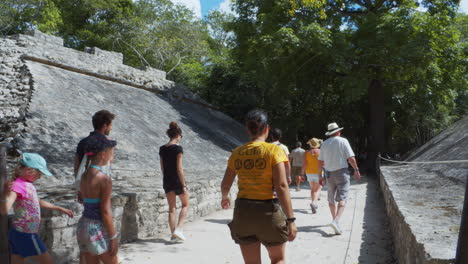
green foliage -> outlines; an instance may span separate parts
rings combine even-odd
[[[466,29],[466,17],[461,15],[454,19],[457,1],[421,1],[428,12],[417,11],[418,2],[409,0],[397,1],[369,1],[347,0],[330,1],[258,0],[237,0],[234,8],[239,15],[227,26],[226,31],[232,30],[235,35],[234,47],[228,57],[234,63],[214,66],[205,94],[217,94],[208,100],[233,113],[232,106],[246,111],[253,105],[266,109],[274,118],[273,125],[282,128],[286,133],[285,140],[291,143],[298,139],[304,140],[313,136],[321,136],[327,122],[335,121],[347,127],[346,134],[362,148],[368,136],[368,91],[373,80],[377,80],[382,83],[385,95],[386,144],[390,151],[405,151],[424,142],[466,112]],[[240,118],[244,113],[237,111],[236,117]]]
[[[236,0],[233,6],[236,16],[213,11],[203,21],[196,18],[190,10],[166,0],[2,0],[0,4],[0,34],[15,34],[33,28],[63,37],[67,46],[80,49],[86,46],[93,46],[124,53],[125,63],[136,67],[149,66],[167,71],[169,79],[184,84],[207,100],[238,120],[242,120],[245,113],[253,108],[264,108],[273,116],[272,125],[283,129],[284,140],[289,143],[323,135],[326,124],[333,121],[347,128],[345,132],[360,151],[366,147],[370,134],[369,104],[375,106],[376,102],[368,96],[373,84],[378,83],[385,97],[382,105],[384,113],[381,117],[385,122],[385,141],[389,151],[402,152],[421,144],[467,112],[468,102],[467,79],[467,53],[468,15],[456,13],[458,0],[381,0],[377,1],[347,0]],[[424,7],[427,11],[418,11],[418,7]]]
[[[20,33],[35,26],[42,31],[50,34],[57,33],[57,32],[62,24],[62,20],[61,15],[53,0],[4,0],[0,2],[0,34],[6,35]]]

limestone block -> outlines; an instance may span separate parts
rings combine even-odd
[[[99,57],[105,62],[109,63],[110,64],[123,64],[123,55],[124,54],[115,52],[102,50],[96,47],[86,47],[84,52],[95,55]]]
[[[53,45],[63,46],[63,39],[59,37],[57,37],[43,33],[40,31],[36,29],[33,30],[31,30],[24,33],[27,35],[32,36],[37,40]]]
[[[159,79],[166,79],[166,72],[164,71],[153,68],[151,67],[145,66],[141,69],[147,73],[144,75],[149,75]]]

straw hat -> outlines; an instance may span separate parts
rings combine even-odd
[[[329,136],[343,129],[343,127],[340,128],[337,124],[338,123],[330,123],[327,128],[328,128],[328,132],[325,133],[326,136]]]
[[[323,141],[323,140],[315,138],[310,139],[307,143],[309,145],[310,145],[311,148],[319,148],[320,146]]]

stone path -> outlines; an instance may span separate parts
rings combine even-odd
[[[375,180],[363,180],[352,183],[348,205],[340,223],[345,232],[340,236],[336,236],[331,228],[326,225],[332,220],[326,200],[326,190],[322,191],[318,214],[312,214],[309,205],[309,191],[305,184],[300,192],[291,189],[292,200],[299,232],[296,240],[287,245],[287,263],[385,263],[394,263],[391,238],[385,213],[382,198]],[[226,225],[232,217],[232,210],[223,210],[194,222],[186,224],[184,232],[187,238],[186,242],[182,244],[168,244],[169,234],[165,235],[163,239],[146,239],[122,246],[119,255],[123,263],[151,264],[156,263],[189,263],[212,264],[243,263],[239,247],[231,240],[228,227]],[[262,263],[270,263],[266,250],[262,246]]]

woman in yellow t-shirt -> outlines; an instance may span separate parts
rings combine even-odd
[[[237,174],[238,177],[238,186],[239,190],[235,204],[233,219],[229,224],[232,238],[240,247],[245,263],[261,263],[261,257],[260,244],[266,246],[272,263],[284,263],[286,242],[294,240],[297,233],[285,170],[285,163],[288,162],[288,158],[279,146],[265,142],[269,132],[268,117],[263,110],[253,110],[248,113],[246,119],[246,125],[251,141],[234,149],[229,159],[225,174],[221,185],[222,197],[221,205],[223,209],[228,209],[230,205],[229,192]],[[273,195],[275,190],[278,198]]]
[[[317,212],[318,206],[316,202],[320,197],[322,187],[319,181],[319,177],[322,172],[319,169],[319,164],[318,157],[320,153],[320,147],[322,140],[315,138],[311,138],[307,143],[311,148],[305,152],[304,157],[302,171],[303,176],[304,172],[310,185],[311,191],[311,202],[310,206],[314,214]]]

